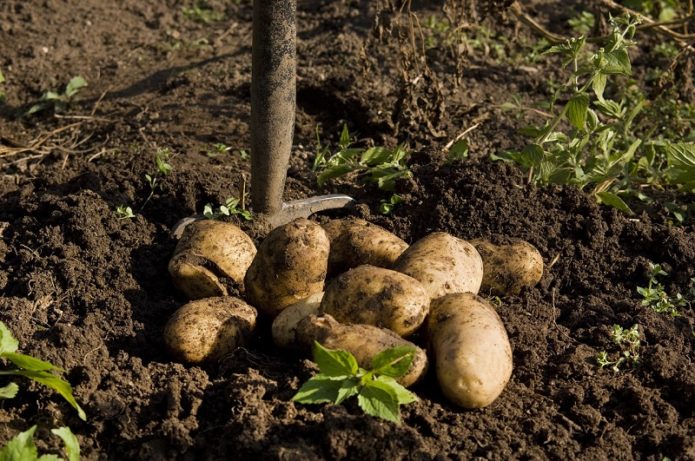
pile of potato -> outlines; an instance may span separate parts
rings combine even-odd
[[[543,273],[543,259],[534,247],[524,241],[498,247],[486,241],[465,241],[446,233],[433,233],[410,245],[383,228],[358,219],[333,220],[324,225],[305,219],[298,219],[271,232],[257,250],[250,238],[235,225],[216,221],[197,221],[187,227],[169,264],[169,270],[176,287],[192,301],[175,312],[165,327],[164,337],[167,347],[178,360],[193,364],[217,360],[245,343],[255,328],[257,314],[272,319],[272,336],[276,346],[308,353],[314,340],[329,348],[347,350],[355,356],[360,366],[368,368],[374,355],[394,346],[409,345],[416,347],[417,353],[408,373],[398,381],[407,387],[422,379],[428,368],[428,352],[434,361],[438,380],[445,397],[464,408],[486,407],[499,396],[512,374],[512,352],[505,328],[494,308],[476,293],[500,295],[518,294],[521,289],[537,284]],[[423,349],[406,339],[417,332],[427,346]],[[245,300],[234,297],[230,293],[239,293]]]

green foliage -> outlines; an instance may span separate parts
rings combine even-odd
[[[469,149],[468,142],[464,139],[460,139],[452,144],[447,153],[447,161],[451,163],[458,162],[462,161],[468,158],[469,154]]]
[[[121,205],[117,206],[115,211],[117,216],[119,220],[127,219],[131,219],[135,217],[135,216],[131,207],[129,206],[124,205]]]
[[[87,86],[86,80],[80,76],[74,76],[68,83],[62,93],[51,91],[47,91],[43,94],[38,102],[30,107],[24,114],[26,117],[53,107],[55,112],[64,112],[68,105],[77,93],[83,88]]]
[[[0,360],[11,363],[15,368],[0,370],[0,376],[22,376],[31,379],[56,391],[72,406],[76,409],[80,418],[86,421],[86,415],[75,399],[72,393],[72,388],[68,382],[53,373],[64,371],[48,362],[43,361],[27,355],[16,352],[19,344],[5,324],[0,321]],[[13,398],[17,393],[18,387],[14,382],[0,388],[0,398]]]
[[[217,219],[224,216],[228,217],[231,216],[239,216],[248,221],[253,219],[252,213],[248,210],[240,206],[240,200],[236,198],[227,198],[224,204],[218,207],[218,211],[214,211],[212,204],[205,204],[203,214],[207,219]]]
[[[569,25],[575,33],[582,35],[587,35],[594,27],[595,23],[595,19],[594,15],[590,12],[586,11],[581,11],[577,16],[572,18],[567,21]]]
[[[647,287],[637,287],[637,291],[643,298],[641,304],[651,308],[658,313],[666,313],[675,318],[680,315],[680,309],[689,305],[689,301],[678,292],[673,297],[667,293],[663,284],[659,282],[658,277],[666,276],[669,274],[658,264],[649,264],[649,279]]]
[[[216,11],[209,6],[206,1],[197,1],[192,8],[188,8],[184,7],[182,10],[184,16],[193,21],[201,23],[208,24],[221,21],[225,19],[224,13]]]
[[[321,145],[319,134],[317,128],[317,154],[314,160],[313,169],[318,173],[317,181],[320,188],[329,180],[350,174],[356,174],[358,178],[375,185],[383,191],[394,192],[396,179],[412,176],[406,161],[410,155],[402,145],[392,148],[378,146],[366,148],[352,147],[352,140],[346,124],[344,124],[339,140],[338,151],[332,154],[329,150]]]
[[[166,148],[160,148],[155,152],[154,163],[157,171],[153,173],[146,173],[144,176],[150,190],[149,194],[143,203],[142,208],[149,202],[160,185],[162,179],[167,176],[173,171],[173,166],[169,163],[171,155],[172,155],[170,149]]]
[[[6,446],[0,449],[0,461],[59,461],[63,459],[55,455],[50,454],[46,454],[39,456],[37,448],[34,443],[33,436],[37,426],[34,426],[24,432],[20,433],[8,442]],[[59,427],[50,431],[59,437],[63,440],[68,461],[80,461],[80,449],[78,440],[68,427]]]
[[[367,414],[400,424],[400,406],[417,401],[417,396],[398,383],[396,379],[406,374],[412,363],[415,352],[413,347],[404,346],[391,348],[377,355],[372,361],[371,370],[366,370],[359,367],[353,355],[346,351],[326,349],[316,341],[313,348],[313,357],[319,368],[320,372],[306,382],[292,399],[296,402],[306,404],[328,403],[339,404],[351,397],[357,396],[359,406]]]
[[[640,337],[639,327],[637,323],[630,328],[626,329],[615,323],[612,328],[611,335],[612,342],[620,349],[620,355],[614,360],[610,359],[607,352],[603,351],[598,354],[596,359],[600,369],[609,366],[614,372],[618,372],[621,366],[627,364],[634,366],[638,363],[639,359]]]
[[[390,214],[397,205],[403,201],[402,197],[397,194],[392,194],[388,200],[381,200],[379,207],[379,213],[386,215]]]

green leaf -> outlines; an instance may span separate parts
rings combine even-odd
[[[87,86],[87,82],[83,77],[79,76],[74,76],[69,82],[66,87],[65,91],[65,95],[69,98],[73,97],[80,89]]]
[[[38,460],[36,461],[63,461],[63,459],[56,455],[52,454],[45,454],[36,459]]]
[[[371,166],[381,164],[390,161],[392,158],[393,154],[391,150],[381,146],[377,146],[366,149],[361,155],[360,159],[360,163],[366,165]]]
[[[342,150],[343,149],[347,148],[350,144],[350,136],[348,128],[346,123],[344,123],[342,129],[341,134],[339,140],[339,146]]]
[[[371,372],[378,375],[383,375],[397,378],[406,374],[410,368],[416,352],[415,348],[411,346],[398,346],[386,350],[376,355],[372,360],[371,367]]]
[[[46,371],[50,370],[63,371],[63,370],[48,362],[20,353],[6,353],[1,356],[5,358],[21,369],[33,371]]]
[[[603,95],[607,82],[607,75],[602,73],[596,73],[592,79],[592,88],[595,94],[599,101],[604,101]]]
[[[80,449],[79,442],[77,438],[72,432],[69,427],[61,427],[59,428],[50,430],[52,433],[60,437],[63,441],[65,445],[65,450],[67,454],[68,461],[80,461]]]
[[[4,76],[1,70],[0,71],[0,84],[4,83],[6,81]]]
[[[628,53],[625,49],[618,49],[613,51],[605,53],[604,56],[605,60],[602,69],[602,73],[611,74],[618,74],[631,75],[631,65]]]
[[[453,144],[450,148],[447,155],[449,161],[460,161],[468,157],[469,153],[469,147],[467,142],[465,139],[461,139]]]
[[[346,174],[355,170],[357,168],[353,165],[347,164],[339,164],[330,166],[325,169],[318,175],[317,180],[319,187],[323,186],[328,180],[342,176]]]
[[[345,400],[359,393],[360,387],[360,379],[356,378],[350,378],[342,381],[340,388],[338,390],[337,395],[334,401],[335,404],[341,404]]]
[[[12,382],[5,386],[1,387],[0,388],[0,399],[9,399],[13,398],[17,395],[19,388],[17,384]]]
[[[79,418],[86,421],[86,414],[76,401],[73,395],[71,386],[68,382],[53,374],[46,371],[16,370],[16,374],[29,378],[54,390],[60,394],[70,405],[77,410]]]
[[[632,210],[629,207],[619,196],[611,192],[604,191],[596,193],[597,198],[599,202],[617,209],[624,212],[628,214],[633,214]]]
[[[397,395],[390,385],[377,381],[372,381],[363,387],[358,395],[358,403],[360,407],[366,414],[387,420],[400,425],[400,415]]]
[[[589,97],[583,94],[577,94],[570,99],[567,104],[567,116],[570,123],[579,130],[584,130],[586,124],[587,112],[589,105]]]
[[[539,166],[545,157],[545,152],[542,146],[538,144],[529,144],[525,146],[522,152],[524,160],[521,164],[524,166],[530,167]]]
[[[36,424],[26,431],[18,434],[7,443],[0,451],[0,461],[32,461],[37,459],[38,451],[33,440],[33,435],[37,427]]]
[[[17,339],[15,339],[11,332],[4,322],[0,321],[0,356],[3,356],[8,353],[14,353],[18,349],[19,343]]]
[[[415,402],[419,400],[417,396],[412,392],[407,389],[399,383],[393,378],[389,376],[379,376],[375,380],[390,386],[395,393],[398,401],[398,405],[403,405]]]
[[[304,404],[333,403],[338,400],[344,381],[339,379],[333,379],[330,377],[319,374],[310,379],[301,386],[297,393],[292,399],[293,401]]]
[[[349,352],[342,350],[332,350],[324,347],[316,341],[314,341],[313,348],[313,360],[319,367],[321,374],[325,376],[331,377],[354,376],[358,371],[358,365],[354,356]]]

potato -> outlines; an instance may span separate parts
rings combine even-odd
[[[343,219],[330,221],[322,226],[330,239],[330,250],[328,266],[329,275],[339,274],[349,269],[365,264],[380,267],[391,268],[396,260],[404,250],[408,248],[408,244],[392,233],[378,226],[361,219]]]
[[[415,348],[416,352],[409,370],[405,375],[398,379],[399,383],[407,387],[418,381],[425,375],[428,365],[427,355],[424,350],[420,348],[389,330],[365,324],[341,324],[330,315],[325,314],[320,316],[310,315],[301,320],[297,326],[297,341],[304,349],[309,349],[315,340],[329,349],[340,349],[348,351],[355,356],[359,366],[367,369],[371,368],[372,359],[378,354],[388,349],[399,346],[411,346]]]
[[[247,300],[264,314],[274,317],[286,307],[323,290],[327,270],[329,247],[330,243],[326,233],[320,225],[306,219],[301,218],[273,230],[260,246],[258,252],[246,274],[245,283]]]
[[[188,225],[176,247],[174,255],[170,261],[168,268],[175,286],[190,299],[196,299],[215,296],[225,296],[229,294],[232,287],[242,291],[244,277],[247,270],[256,254],[256,248],[250,237],[234,224],[211,220],[200,220]]]
[[[164,341],[171,354],[179,360],[184,362],[193,364],[218,360],[231,352],[245,343],[255,327],[257,314],[256,310],[240,299],[233,297],[213,297],[189,302],[180,308],[171,316],[164,329]]]
[[[500,395],[511,376],[512,368],[512,352],[504,325],[493,307],[482,298],[472,293],[457,293],[444,296],[433,301],[428,324],[428,332],[434,357],[439,384],[445,396],[454,403],[466,408],[480,408],[489,405]]]
[[[415,332],[424,321],[429,311],[430,300],[425,290],[418,281],[404,274],[392,270],[366,265],[352,269],[337,277],[326,286],[325,294],[321,304],[321,312],[329,314],[336,318],[339,322],[367,324],[390,329],[403,337]]]
[[[289,306],[279,313],[272,323],[272,335],[274,343],[279,347],[288,348],[297,347],[296,332],[297,324],[307,316],[318,313],[321,301],[325,293],[323,292],[313,294],[307,298]]]
[[[484,240],[471,240],[483,259],[484,273],[481,288],[482,292],[500,296],[513,295],[518,295],[523,288],[530,288],[536,285],[542,278],[544,265],[542,257],[538,250],[528,242],[519,240],[507,245],[496,245]]]
[[[421,282],[431,299],[435,299],[447,294],[467,292],[478,293],[483,277],[483,265],[482,260],[476,249],[469,243],[444,232],[435,232],[413,243],[398,259],[394,265],[394,269],[410,276]]]

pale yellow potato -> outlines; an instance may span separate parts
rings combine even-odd
[[[164,330],[164,342],[169,351],[176,359],[186,363],[195,364],[219,360],[239,347],[245,344],[255,327],[257,314],[256,310],[240,299],[233,297],[226,296],[208,298],[192,301],[175,311],[167,323]]]
[[[178,243],[173,256],[169,263],[168,268],[174,284],[180,291],[190,299],[197,299],[215,296],[225,296],[229,294],[228,283],[242,292],[244,276],[256,253],[256,248],[250,237],[234,224],[212,220],[199,220],[188,225]]]
[[[370,369],[373,358],[378,354],[390,348],[401,346],[412,346],[416,351],[411,365],[407,373],[396,380],[402,385],[408,387],[420,380],[426,373],[428,366],[427,354],[424,350],[389,330],[365,324],[341,324],[331,316],[327,314],[319,315],[308,315],[297,324],[296,335],[299,345],[308,351],[315,340],[326,348],[346,350],[354,356],[359,366],[366,369]]]
[[[324,294],[322,291],[311,295],[307,298],[289,306],[280,312],[274,320],[272,324],[272,335],[274,343],[279,347],[288,348],[297,348],[296,334],[297,324],[306,317],[312,314],[316,314],[319,312],[320,304]]]
[[[475,247],[466,241],[455,237],[447,233],[435,232],[415,242],[399,257],[393,268],[420,281],[432,300],[448,294],[465,292],[478,293],[483,277],[483,262]]]
[[[321,312],[330,314],[340,322],[347,323],[367,324],[389,329],[403,337],[415,332],[424,321],[429,311],[430,299],[422,285],[416,280],[404,274],[391,270],[368,265],[363,265],[345,272],[327,284],[324,297],[321,303]]]
[[[501,296],[518,295],[523,288],[530,288],[536,285],[542,278],[544,267],[543,258],[537,249],[529,243],[521,240],[505,245],[495,245],[485,240],[472,240],[471,242],[476,248],[482,257],[484,269],[484,274],[481,289],[482,293]]]
[[[501,394],[510,378],[512,371],[512,351],[504,325],[493,307],[482,298],[472,293],[455,293],[433,300],[428,325],[428,333],[435,362],[437,378],[444,395],[452,402],[465,408],[480,408],[489,405]]]
[[[361,219],[351,218],[333,220],[323,225],[331,242],[329,260],[328,273],[334,275],[344,272],[349,269],[362,265],[370,265],[387,268],[391,268],[400,254],[408,248],[408,244],[394,234],[381,227]]]
[[[264,314],[274,318],[278,314],[286,307],[323,290],[327,270],[329,247],[330,243],[326,233],[320,225],[302,217],[272,231],[260,246],[257,254],[247,272],[245,279],[246,297],[249,303],[256,307]]]

